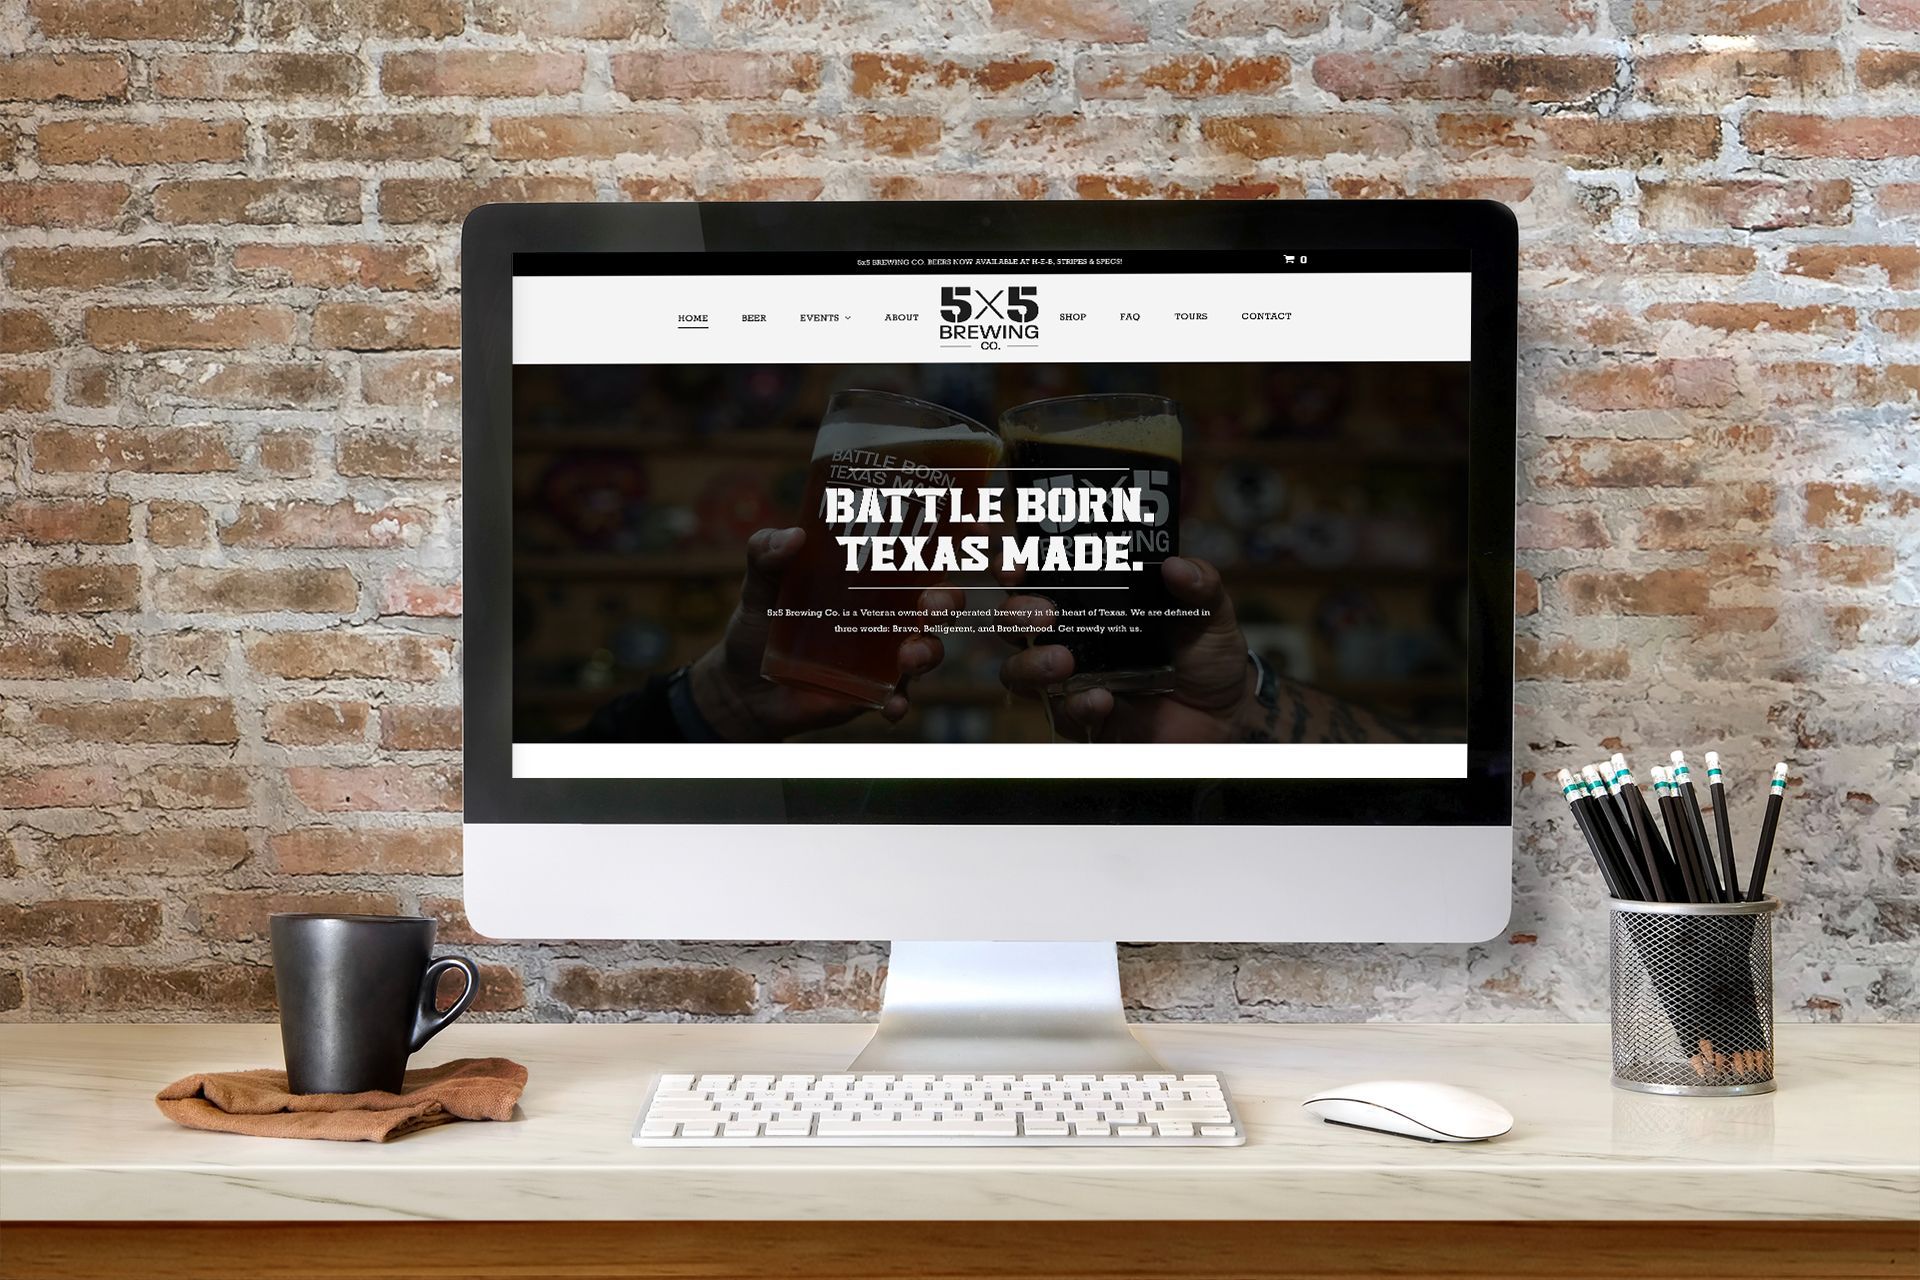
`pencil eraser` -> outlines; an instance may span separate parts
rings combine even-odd
[[[1719,756],[1717,752],[1713,751],[1709,751],[1705,753],[1705,761],[1709,770],[1719,769]]]
[[[1684,765],[1685,761],[1684,752],[1680,750],[1673,750],[1670,755],[1670,759],[1674,765]]]

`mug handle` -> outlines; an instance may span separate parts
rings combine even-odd
[[[424,972],[408,1053],[417,1052],[434,1036],[464,1013],[478,992],[480,977],[474,962],[462,957],[442,957],[432,960]],[[449,1010],[442,1014],[436,1013],[435,1006],[439,981],[444,972],[456,968],[465,975],[465,987]]]

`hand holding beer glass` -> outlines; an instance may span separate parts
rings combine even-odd
[[[1002,450],[998,438],[984,425],[944,407],[892,393],[857,389],[837,392],[829,403],[816,439],[799,530],[781,531],[773,554],[781,558],[778,588],[759,608],[765,636],[757,672],[787,699],[814,709],[836,707],[842,720],[866,708],[897,720],[907,709],[902,680],[932,669],[944,654],[938,636],[916,631],[903,638],[894,625],[961,608],[965,595],[939,586],[939,573],[877,569],[856,557],[852,565],[837,536],[938,538],[952,532],[919,501],[908,500],[901,521],[837,526],[827,522],[827,488],[980,490],[992,486]]]

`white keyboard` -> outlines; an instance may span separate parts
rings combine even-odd
[[[1216,1074],[847,1074],[673,1075],[660,1077],[632,1136],[635,1145],[659,1147],[1045,1145],[1236,1146],[1246,1138],[1229,1096]]]

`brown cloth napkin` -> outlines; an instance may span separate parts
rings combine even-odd
[[[526,1068],[505,1058],[469,1059],[405,1072],[402,1091],[297,1095],[288,1091],[286,1072],[268,1069],[191,1075],[165,1087],[155,1098],[159,1109],[169,1118],[185,1127],[254,1136],[350,1141],[382,1141],[454,1120],[508,1120],[527,1081]]]

